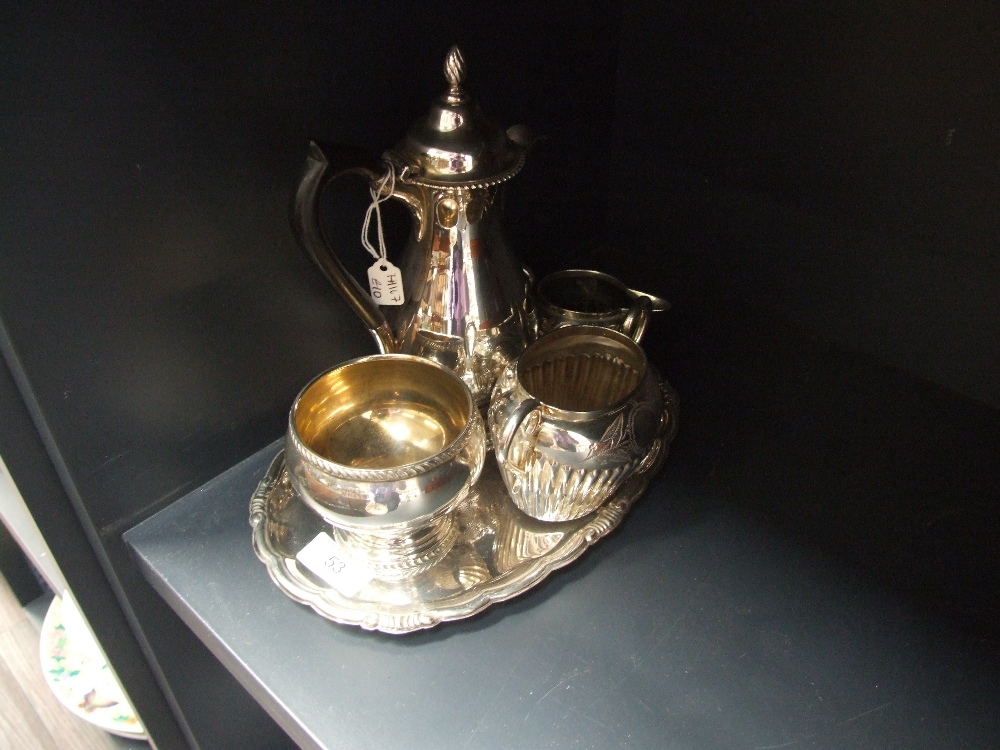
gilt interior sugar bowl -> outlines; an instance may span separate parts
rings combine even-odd
[[[458,532],[448,511],[463,499],[482,471],[486,448],[485,427],[468,388],[457,374],[431,361],[410,355],[386,354],[352,360],[318,376],[301,391],[291,409],[284,453],[289,479],[300,499],[332,526],[333,537],[347,553],[379,579],[396,580],[414,576],[436,564],[449,551]]]
[[[579,518],[595,510],[631,476],[654,465],[674,419],[666,408],[659,378],[634,340],[616,331],[594,325],[559,328],[535,341],[501,377],[494,391],[488,417],[498,463],[505,485],[519,510],[542,521],[563,521]]]

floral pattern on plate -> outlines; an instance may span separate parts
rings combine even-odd
[[[41,668],[46,681],[61,703],[79,717],[110,733],[134,739],[146,739],[145,731],[112,671],[74,605],[56,595],[50,605],[42,625],[40,648]]]

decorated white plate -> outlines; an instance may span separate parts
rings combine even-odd
[[[77,716],[110,733],[133,739],[146,739],[145,731],[123,691],[72,600],[56,596],[50,605],[42,625],[40,645],[41,670],[48,684],[61,703]]]

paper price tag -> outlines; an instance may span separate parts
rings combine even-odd
[[[296,560],[344,596],[353,597],[374,577],[372,573],[351,559],[335,540],[325,532],[321,532],[296,555]]]
[[[374,263],[368,270],[368,276],[371,296],[377,305],[402,305],[404,301],[403,287],[401,273],[398,268],[384,258]]]

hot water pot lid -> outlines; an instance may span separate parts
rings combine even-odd
[[[484,114],[478,104],[462,86],[465,75],[465,64],[459,49],[453,46],[448,54],[444,70],[450,88],[435,101],[427,115],[413,124],[405,138],[385,156],[396,168],[398,177],[408,182],[436,187],[485,186],[502,182],[514,176],[524,164],[525,147],[511,140],[503,129]]]

